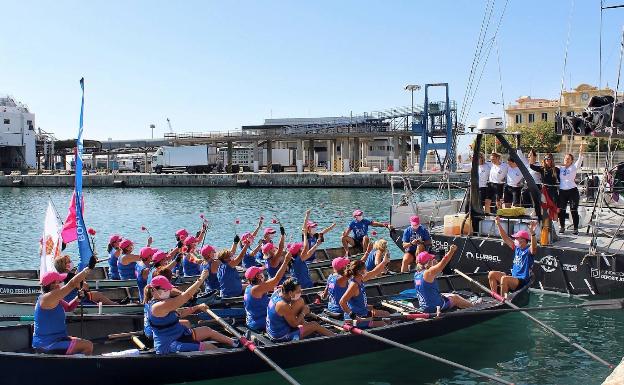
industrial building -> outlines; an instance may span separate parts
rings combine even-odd
[[[0,170],[4,171],[21,170],[36,167],[36,146],[35,115],[29,111],[28,107],[9,96],[0,97]]]

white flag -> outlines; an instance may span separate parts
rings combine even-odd
[[[49,271],[55,271],[54,264],[54,259],[60,255],[61,248],[60,227],[58,220],[51,202],[49,200],[45,218],[43,235],[40,242],[40,255],[41,259],[40,270],[40,276]]]

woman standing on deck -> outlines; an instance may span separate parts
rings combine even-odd
[[[365,264],[360,260],[351,261],[345,269],[345,274],[349,281],[349,285],[345,293],[340,300],[340,306],[344,313],[344,317],[345,321],[354,321],[359,328],[366,328],[380,326],[386,324],[382,321],[371,321],[362,319],[379,316],[382,317],[390,315],[387,311],[375,309],[368,305],[365,286],[365,282],[381,274],[389,261],[387,254],[385,258],[379,265],[377,265],[373,271],[367,272]]]
[[[43,353],[73,355],[78,353],[89,355],[93,354],[93,345],[90,341],[68,336],[65,320],[65,313],[74,310],[80,301],[75,297],[69,304],[63,299],[73,290],[78,288],[81,282],[85,280],[89,273],[94,269],[97,262],[96,257],[92,256],[87,267],[66,283],[62,284],[67,275],[54,272],[48,272],[43,275],[40,280],[42,293],[37,300],[34,313],[34,330],[32,340],[32,347],[37,351]]]
[[[119,244],[123,237],[115,234],[109,238],[109,243],[107,247],[109,258],[108,262],[109,266],[109,279],[116,280],[120,280],[118,269],[118,259],[121,253],[121,248],[120,250]]]
[[[506,180],[508,168],[507,164],[502,162],[500,154],[493,152],[490,156],[491,163],[488,184],[488,195],[485,201],[485,206],[491,209],[485,209],[488,214],[491,210],[492,201],[498,209],[502,207],[504,188]]]
[[[573,224],[573,234],[578,235],[579,218],[578,209],[580,198],[579,191],[575,181],[577,170],[581,167],[583,160],[583,145],[581,144],[579,148],[579,154],[578,159],[574,163],[574,156],[570,153],[565,156],[563,165],[559,167],[560,171],[559,177],[560,181],[559,186],[559,216],[560,228],[559,233],[563,234],[565,230],[566,209],[569,203]]]
[[[458,247],[454,244],[450,246],[449,250],[440,262],[436,262],[435,256],[425,251],[421,252],[418,256],[417,272],[414,275],[414,282],[420,310],[426,313],[434,313],[438,310],[443,311],[451,309],[455,307],[463,309],[474,306],[471,302],[458,295],[448,293],[440,294],[438,284],[436,277],[441,274],[445,266],[449,263]]]
[[[202,304],[187,308],[181,308],[200,288],[208,275],[208,271],[203,271],[198,280],[180,295],[175,297],[170,297],[173,286],[164,276],[158,276],[153,278],[151,283],[145,289],[145,301],[148,305],[148,320],[152,330],[156,354],[166,354],[176,352],[202,351],[216,348],[211,344],[203,341],[211,340],[238,348],[239,342],[219,333],[208,327],[189,328],[180,323],[180,318],[207,309],[207,305]]]
[[[267,280],[263,272],[265,268],[254,266],[248,268],[245,273],[245,277],[249,283],[245,290],[244,297],[244,304],[246,315],[246,323],[247,327],[256,332],[263,332],[266,328],[267,307],[270,299],[268,293],[274,290],[284,275],[292,258],[289,251],[285,256],[281,266],[274,277]]]
[[[334,336],[334,333],[323,327],[316,322],[304,322],[305,315],[309,314],[310,310],[301,297],[302,291],[301,287],[295,278],[288,278],[283,284],[281,288],[276,290],[271,297],[267,308],[266,327],[267,333],[271,339],[276,342],[284,342],[298,340],[302,339],[314,333],[318,333],[325,336]]]

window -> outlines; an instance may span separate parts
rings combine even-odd
[[[27,125],[30,126],[32,125],[32,120],[27,120]]]
[[[528,113],[528,121],[529,123],[533,123],[535,120],[535,115],[534,113],[530,113],[529,115]]]
[[[373,146],[369,146],[369,151],[373,151]]]
[[[4,119],[4,124],[10,124],[10,119]]]
[[[515,123],[517,124],[521,124],[522,122],[522,115],[520,114],[516,114],[515,117]]]
[[[548,119],[548,113],[541,113],[541,120],[543,121],[547,121]]]

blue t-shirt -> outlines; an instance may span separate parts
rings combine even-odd
[[[512,268],[511,272],[513,278],[521,279],[526,281],[529,279],[532,266],[534,262],[534,256],[530,252],[530,247],[528,244],[525,249],[521,249],[518,247],[514,247],[514,256]]]
[[[352,220],[349,225],[349,229],[353,231],[353,238],[355,239],[362,240],[368,233],[368,227],[371,225],[372,221],[366,218],[365,218],[360,221]]]
[[[415,229],[410,226],[406,228],[403,234],[402,240],[405,244],[411,242],[415,240],[426,241],[431,240],[430,234],[424,226],[420,225]],[[415,253],[417,246],[412,245],[406,250],[410,253]]]

